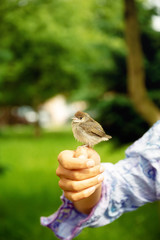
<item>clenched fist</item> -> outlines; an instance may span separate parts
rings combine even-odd
[[[59,165],[56,171],[57,176],[60,177],[59,186],[64,192],[65,197],[72,201],[77,209],[78,210],[84,213],[89,213],[98,201],[99,201],[101,193],[101,184],[103,180],[103,176],[102,173],[104,170],[100,163],[100,157],[96,151],[91,148],[82,146],[78,147],[76,151],[66,150],[61,152],[58,157]]]

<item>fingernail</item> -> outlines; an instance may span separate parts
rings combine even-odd
[[[94,185],[93,187],[92,187],[88,189],[86,189],[86,192],[89,193],[94,192],[96,188]]]
[[[82,159],[87,158],[83,155],[81,155],[77,158],[84,158]]]
[[[105,168],[102,166],[100,166],[100,171],[101,173],[104,172]]]
[[[95,166],[95,162],[92,160],[91,160],[87,162],[87,166],[90,167],[91,167]]]
[[[105,177],[101,174],[98,178],[98,182],[101,182],[104,178]]]

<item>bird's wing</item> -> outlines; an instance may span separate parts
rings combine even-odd
[[[98,122],[96,122],[96,126],[95,127],[95,122],[85,122],[87,123],[83,123],[83,129],[85,128],[86,133],[87,133],[93,136],[95,135],[99,137],[106,137],[106,133],[105,132],[101,126]]]
[[[102,126],[98,124],[95,129],[95,127],[93,127],[91,128],[91,132],[100,137],[105,137],[106,135],[106,134],[102,127],[100,127]]]

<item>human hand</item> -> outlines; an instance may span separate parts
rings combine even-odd
[[[57,176],[60,177],[59,185],[60,187],[64,192],[65,197],[74,202],[88,198],[100,187],[103,180],[103,176],[102,173],[104,170],[100,163],[100,157],[96,151],[91,148],[90,148],[82,146],[76,149],[76,151],[66,150],[61,152],[58,157],[59,165],[56,171]],[[95,201],[92,201],[92,205],[93,203]],[[96,197],[93,198],[96,199]]]

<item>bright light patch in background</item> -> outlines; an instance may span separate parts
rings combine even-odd
[[[145,2],[145,6],[148,8],[152,8],[154,7],[156,8],[156,12],[157,14],[152,16],[152,28],[156,31],[160,31],[160,0],[148,0],[146,4]]]
[[[154,15],[152,18],[152,28],[156,31],[160,31],[160,16]]]
[[[38,119],[37,113],[33,111],[29,111],[31,112],[27,112],[25,116],[26,120],[29,122],[36,122]]]
[[[28,106],[22,106],[18,108],[17,111],[18,116],[26,119],[28,122],[33,123],[37,121],[38,119],[38,114],[34,111],[32,107]]]

